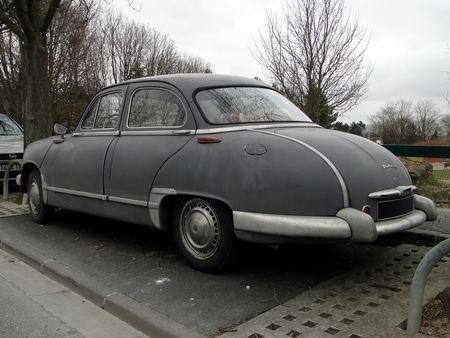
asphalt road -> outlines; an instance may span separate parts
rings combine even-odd
[[[191,269],[179,257],[169,233],[133,225],[70,212],[60,212],[50,225],[36,225],[27,215],[0,219],[0,234],[22,242],[87,274],[100,283],[139,301],[177,321],[205,334],[215,334],[223,327],[238,324],[288,300],[323,281],[351,268],[369,266],[378,254],[384,250],[384,246],[374,245],[340,244],[283,246],[277,250],[258,245],[245,245],[238,261],[233,267],[219,274],[206,274]]]

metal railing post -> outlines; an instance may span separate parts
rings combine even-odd
[[[7,200],[9,191],[9,179],[11,168],[16,164],[22,165],[22,161],[20,160],[12,160],[8,165],[5,172],[4,176],[3,187],[3,200]]]
[[[422,315],[424,291],[425,286],[428,276],[437,262],[446,255],[450,253],[450,239],[446,239],[446,240],[433,247],[424,257],[419,264],[414,275],[411,285],[407,323],[407,330],[415,333],[419,332],[422,322]]]

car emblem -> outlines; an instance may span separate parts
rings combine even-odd
[[[396,166],[391,164],[382,164],[382,167],[383,169],[396,168]]]
[[[16,159],[17,157],[17,155],[13,153],[14,154],[9,154],[9,158],[12,160]]]

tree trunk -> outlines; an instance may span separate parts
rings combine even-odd
[[[24,42],[22,46],[22,63],[23,75],[25,79],[24,94],[24,103],[25,137],[24,142],[26,146],[32,142],[52,135],[53,120],[51,103],[50,82],[48,75],[48,53],[47,51],[45,37],[35,37],[33,40]]]

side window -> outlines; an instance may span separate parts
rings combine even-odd
[[[128,127],[178,127],[184,124],[186,117],[186,113],[180,100],[176,95],[169,91],[161,89],[148,88],[137,91],[133,96],[131,104],[128,123]]]
[[[123,98],[121,93],[113,93],[108,95],[103,96],[100,101],[97,114],[95,121],[94,129],[115,128],[119,119],[122,102]]]
[[[82,123],[81,128],[84,129],[92,129],[93,127],[96,114],[98,106],[98,102],[99,100],[97,99],[94,104],[91,105],[88,112],[85,117]]]

